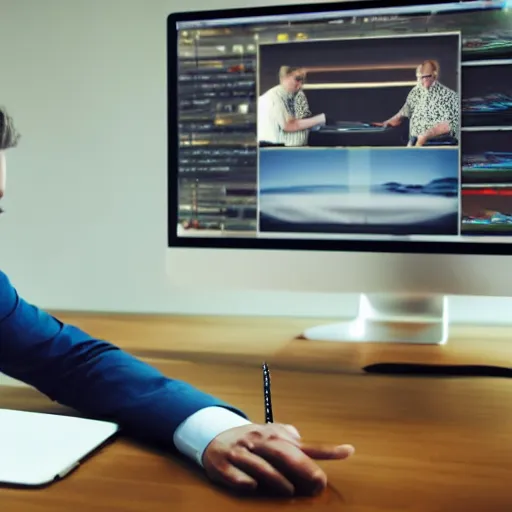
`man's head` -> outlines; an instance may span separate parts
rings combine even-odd
[[[431,87],[438,79],[440,71],[440,67],[438,62],[434,60],[426,60],[417,68],[416,73],[418,81],[421,85],[427,89]]]
[[[5,150],[15,147],[18,143],[20,136],[15,128],[11,117],[7,113],[5,109],[0,107],[0,198],[2,198],[5,192],[6,172]],[[3,211],[0,207],[0,213]]]
[[[282,66],[279,71],[279,77],[280,83],[284,88],[287,92],[292,93],[296,92],[300,90],[305,80],[306,74],[305,69],[298,67]]]

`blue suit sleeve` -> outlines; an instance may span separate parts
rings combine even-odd
[[[204,393],[185,382],[168,378],[154,368],[105,341],[94,339],[78,328],[62,323],[57,319],[20,298],[6,276],[0,272],[0,371],[37,389],[55,401],[75,409],[85,415],[116,421],[127,432],[138,437],[174,448],[173,435],[182,422],[201,409],[213,406],[225,407],[244,417],[243,413],[210,395]]]

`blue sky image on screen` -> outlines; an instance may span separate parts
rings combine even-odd
[[[459,151],[455,148],[372,148],[350,149],[337,148],[321,149],[272,149],[261,149],[259,157],[259,197],[260,217],[290,224],[326,224],[376,226],[391,225],[412,227],[412,233],[416,224],[445,222],[448,217],[456,230],[459,204]],[[432,233],[440,233],[436,227]]]
[[[293,189],[294,190],[313,188],[327,192],[331,191],[339,187],[344,188],[348,185],[348,153],[344,151],[327,149],[273,149],[260,150],[259,161],[259,174],[260,192],[272,192],[274,188],[280,191]]]

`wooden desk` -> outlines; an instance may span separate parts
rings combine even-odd
[[[485,342],[481,330],[460,329],[447,347],[352,346],[291,340],[305,323],[297,320],[121,317],[123,316],[59,315],[104,338],[108,338],[132,352],[142,354],[166,374],[187,381],[244,409],[255,422],[263,420],[260,363],[266,357],[272,369],[275,420],[297,425],[306,440],[322,442],[348,442],[356,445],[356,456],[346,462],[321,462],[329,477],[330,487],[319,497],[284,501],[237,498],[211,485],[196,468],[123,438],[102,451],[63,481],[43,490],[29,491],[0,489],[0,509],[5,512],[158,511],[256,511],[270,509],[308,510],[355,512],[510,512],[512,508],[512,434],[512,383],[504,379],[471,379],[403,378],[363,375],[357,369],[364,363],[386,360],[435,360],[467,362],[483,361],[510,365],[511,350],[506,329],[487,329]],[[28,388],[5,388],[0,391],[0,406],[54,412],[66,411]]]

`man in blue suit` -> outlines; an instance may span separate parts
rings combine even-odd
[[[5,274],[0,271],[0,371],[34,387],[54,400],[90,416],[107,418],[116,422],[129,434],[181,452],[202,466],[212,481],[240,490],[255,490],[264,486],[286,495],[317,493],[326,487],[326,476],[313,459],[345,459],[355,451],[348,445],[316,447],[303,444],[294,426],[277,424],[261,425],[251,423],[241,411],[181,381],[168,378],[152,367],[105,341],[95,339],[76,327],[64,324],[54,317],[22,299]],[[0,110],[0,199],[5,191],[6,164],[5,150],[16,146],[19,137],[6,111]]]

